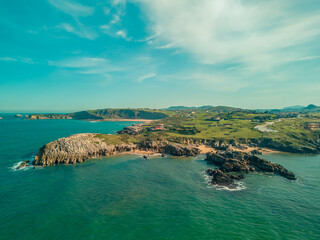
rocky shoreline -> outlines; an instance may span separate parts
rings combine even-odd
[[[201,153],[199,145],[191,144],[182,144],[171,142],[165,140],[151,141],[142,141],[138,143],[129,143],[113,144],[107,143],[97,136],[99,134],[88,133],[83,134],[78,134],[56,140],[43,146],[35,157],[32,164],[36,166],[51,166],[61,164],[74,164],[83,162],[89,159],[106,157],[119,154],[130,153],[135,153],[138,151],[153,153],[168,154],[174,156],[195,156]],[[247,145],[237,145],[237,150],[233,150],[233,145],[221,145],[210,146],[210,152],[207,152],[205,161],[209,164],[213,164],[219,168],[215,169],[207,169],[206,173],[210,176],[212,184],[232,188],[235,184],[235,180],[239,180],[245,178],[245,174],[252,172],[265,172],[277,174],[291,180],[296,180],[295,175],[280,165],[263,159],[256,155],[261,154],[259,150],[246,151]],[[20,169],[25,166],[19,166]]]
[[[263,159],[258,157],[253,153],[248,153],[237,151],[219,151],[215,153],[207,153],[206,160],[209,164],[213,164],[219,167],[218,169],[207,169],[205,172],[211,176],[211,183],[215,185],[230,187],[234,186],[234,181],[244,179],[246,174],[252,172],[266,172],[280,175],[290,180],[296,180],[295,175],[280,165]]]
[[[155,153],[169,154],[175,156],[195,156],[199,154],[200,150],[194,146],[186,146],[176,143],[170,143],[166,141],[146,141],[136,144],[107,144],[101,139],[96,137],[97,134],[87,133],[85,134],[78,134],[56,140],[43,146],[35,157],[33,164],[41,166],[50,166],[60,164],[74,164],[83,162],[89,159],[109,156],[124,153],[130,153],[138,150],[143,151],[149,151]]]

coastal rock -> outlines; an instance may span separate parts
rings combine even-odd
[[[124,126],[123,130],[117,132],[118,134],[122,134],[135,135],[142,133],[143,129],[141,125],[142,124],[136,124],[136,125],[125,127]]]
[[[169,154],[175,156],[195,156],[199,154],[200,154],[200,150],[196,147],[192,146],[184,146],[180,144],[176,143],[170,143],[167,141],[144,141],[139,144],[139,149],[143,150],[152,151],[160,153],[164,153]]]
[[[218,170],[211,169],[207,169],[206,172],[208,174],[212,177],[211,182],[211,183],[215,185],[226,186],[228,187],[234,183],[234,180],[240,180],[244,178],[244,175],[240,173],[241,174],[232,174],[221,171],[223,170],[217,169]]]
[[[108,156],[118,153],[123,152],[127,152],[135,149],[138,147],[134,144],[108,145],[99,138],[95,138],[96,134],[87,133],[85,134],[78,134],[70,136],[71,137],[62,138],[47,144],[41,148],[39,152],[35,157],[33,164],[35,165],[48,166],[60,164],[73,164],[82,162],[88,159],[93,158]]]
[[[4,117],[0,117],[0,120],[4,119],[2,118]]]
[[[212,152],[207,154],[206,161],[212,164],[219,166],[219,171],[209,171],[210,175],[214,184],[221,184],[218,182],[224,182],[224,184],[228,184],[233,183],[234,178],[228,175],[228,173],[237,174],[247,173],[252,172],[265,172],[274,173],[284,177],[291,180],[295,180],[296,178],[294,174],[286,169],[282,166],[278,164],[265,160],[249,153],[242,152],[236,151],[219,151],[215,153]]]
[[[34,165],[49,166],[60,164],[71,164],[80,163],[88,159],[102,157],[139,150],[144,150],[153,152],[170,154],[176,156],[194,156],[200,153],[200,151],[197,147],[184,146],[180,144],[172,143],[165,141],[145,141],[138,144],[108,144],[96,136],[97,134],[88,133],[84,134],[78,134],[63,138],[57,140],[47,144],[40,149],[33,162]]]
[[[297,146],[289,142],[285,143],[283,143],[277,142],[272,139],[266,138],[259,142],[259,146],[261,147],[265,147],[282,151],[286,152],[297,153],[303,153],[303,154],[307,153],[311,154],[318,153],[320,152],[320,145],[317,141],[317,140],[308,139],[304,141],[303,145],[299,146]]]
[[[21,118],[24,117],[20,114],[16,114],[15,117],[17,118]]]
[[[28,166],[30,161],[28,160],[24,161],[15,169],[19,170],[27,166]]]

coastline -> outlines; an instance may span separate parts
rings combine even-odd
[[[245,149],[241,149],[233,147],[232,146],[232,151],[237,151],[241,152],[248,153],[252,151],[259,151],[263,154],[281,153],[285,153],[284,151],[280,151],[267,148],[255,147],[248,147]],[[204,144],[202,144],[198,146],[197,147],[203,155],[204,154],[212,152],[216,153],[218,150],[212,147],[210,147]]]
[[[109,121],[124,122],[151,122],[156,120],[144,119],[100,119],[98,120],[86,120],[89,122],[102,122]]]
[[[35,167],[40,166],[44,167],[62,164],[74,164],[81,163],[87,160],[125,154],[131,154],[142,155],[145,160],[150,156],[161,155],[182,156],[186,157],[195,156],[202,154],[206,155],[205,161],[220,168],[217,169],[207,169],[206,173],[212,177],[212,184],[224,186],[231,188],[235,185],[235,181],[240,180],[245,178],[245,173],[256,172],[268,172],[277,174],[291,180],[296,180],[294,173],[290,172],[281,165],[267,161],[257,156],[263,154],[277,152],[272,150],[253,146],[249,146],[241,144],[233,145],[231,144],[214,146],[203,144],[183,144],[160,139],[154,140],[141,140],[135,143],[132,139],[128,140],[128,135],[122,134],[101,136],[97,134],[89,133],[82,133],[59,139],[49,143],[42,147],[34,158],[32,163]],[[28,161],[21,164],[18,168],[22,168],[28,165]]]

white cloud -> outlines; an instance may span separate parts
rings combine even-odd
[[[107,23],[103,25],[100,25],[100,30],[104,33],[109,35],[112,37],[120,37],[128,41],[132,41],[130,40],[132,39],[127,36],[127,32],[122,25],[122,18],[126,13],[126,1],[124,0],[112,0],[109,5],[109,7],[105,7],[103,11],[105,15],[106,15],[110,18],[109,19]]]
[[[158,37],[159,40],[151,42],[158,48],[178,48],[186,50],[196,56],[199,61],[206,64],[214,64],[230,62],[243,64],[253,71],[269,70],[276,66],[301,59],[313,49],[304,47],[305,44],[320,38],[320,16],[319,11],[299,12],[295,10],[300,2],[295,0],[291,1],[252,1],[230,0],[174,0],[151,1],[147,0],[133,0],[141,4],[151,21],[151,28],[161,33]]]
[[[149,74],[139,77],[137,81],[139,82],[143,82],[144,80],[152,78],[156,76],[156,74],[154,73],[150,73],[152,74]]]
[[[70,33],[72,33],[78,36],[78,37],[85,38],[92,40],[96,39],[98,36],[96,32],[90,29],[84,25],[79,22],[78,23],[76,27],[75,27],[70,24],[66,23],[62,23],[56,27],[62,29]]]
[[[92,40],[97,39],[98,35],[95,31],[86,26],[80,22],[79,17],[85,17],[93,15],[95,10],[94,7],[91,7],[80,4],[74,1],[64,0],[48,0],[50,4],[65,13],[72,16],[74,18],[75,22],[75,26],[68,23],[62,23],[56,27],[71,33],[72,33],[78,36],[78,37],[85,38]]]
[[[127,36],[127,32],[124,30],[120,30],[116,32],[116,35],[119,36],[124,39],[128,41],[129,41],[132,39]]]
[[[320,56],[305,56],[307,57],[303,57],[299,59],[296,60],[298,61],[307,61],[311,60],[318,59],[320,58]]]
[[[33,59],[29,58],[19,57],[11,58],[13,57],[0,57],[0,61],[11,62],[19,62],[31,64],[35,64],[34,63]]]
[[[65,59],[58,61],[49,61],[48,63],[49,65],[59,67],[59,68],[74,72],[80,74],[90,74],[101,75],[112,72],[118,71],[122,70],[121,69],[113,64],[107,59],[103,58],[83,57],[74,57],[76,58],[71,58]]]
[[[52,65],[60,67],[69,68],[79,68],[94,67],[108,62],[110,61],[104,58],[100,58],[84,57],[78,57],[76,58],[72,58],[66,59],[59,61],[49,61],[49,65]]]
[[[88,16],[93,15],[94,11],[94,9],[93,7],[89,7],[78,3],[74,1],[62,0],[48,0],[49,3],[53,6],[67,14],[68,14],[76,18],[79,17],[84,17]]]

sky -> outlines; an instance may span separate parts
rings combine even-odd
[[[211,105],[215,106],[222,105],[246,108],[280,108],[293,105],[320,104],[320,0],[312,0],[153,0],[16,0],[14,1],[0,1],[0,112],[68,112],[88,109],[138,107],[159,108],[178,105],[192,106]]]

